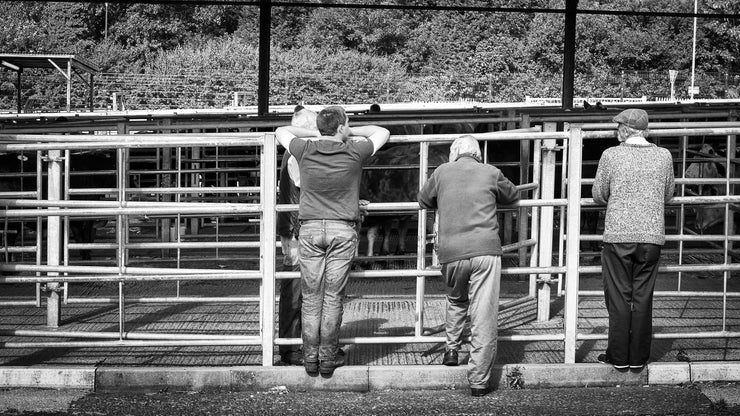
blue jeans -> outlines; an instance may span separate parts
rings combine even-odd
[[[358,238],[354,222],[335,220],[311,220],[302,222],[299,238],[300,244],[300,259],[302,300],[302,333],[304,360],[308,362],[335,360],[336,356],[343,311],[343,298],[352,261],[354,257]]]

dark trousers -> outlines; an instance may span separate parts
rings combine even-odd
[[[605,243],[602,252],[602,267],[606,305],[609,317],[608,347],[606,353],[612,363],[619,365],[645,365],[650,357],[652,330],[652,301],[661,250],[661,245],[641,243]]]
[[[301,290],[301,279],[282,279],[280,283],[280,290],[278,316],[279,325],[278,332],[279,338],[301,338],[301,305],[302,301]],[[300,350],[301,345],[280,345],[279,348],[280,355],[283,356],[291,352]],[[300,269],[298,264],[292,266],[287,264],[283,266],[283,271],[297,271]]]

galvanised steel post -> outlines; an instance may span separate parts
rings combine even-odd
[[[275,287],[276,229],[276,196],[277,184],[276,177],[277,167],[276,142],[274,133],[267,133],[264,137],[260,160],[260,177],[261,189],[260,198],[262,207],[260,227],[261,250],[260,259],[260,269],[262,274],[261,289],[261,312],[262,366],[273,366],[273,361],[275,330],[274,326],[275,318],[275,300],[276,292]]]
[[[575,362],[576,343],[577,339],[579,270],[580,228],[580,212],[582,161],[582,131],[580,125],[572,125],[570,129],[568,171],[567,226],[566,257],[566,264],[565,313],[564,319],[565,333],[565,363],[570,364]]]
[[[545,139],[542,148],[544,153],[542,157],[541,193],[539,198],[546,199],[553,199],[555,194],[556,148],[556,139]],[[541,208],[539,250],[539,266],[544,267],[548,267],[552,265],[553,233],[554,227],[554,206],[545,206]],[[550,302],[551,292],[549,282],[551,278],[551,274],[540,274],[539,277],[542,282],[538,292],[537,320],[541,322],[549,320],[550,316]],[[556,123],[548,122],[543,124],[543,130],[546,132],[552,132],[556,131],[557,127]]]
[[[47,180],[48,190],[47,199],[50,201],[58,201],[61,199],[62,185],[62,159],[60,150],[55,149],[48,151],[48,175]],[[62,239],[61,226],[61,216],[48,216],[47,221],[47,265],[52,266],[59,266],[61,257],[61,243]],[[58,282],[50,282],[46,284],[47,296],[47,326],[57,328],[60,323],[61,304],[59,295],[60,287]],[[49,272],[47,276],[59,276],[58,272]],[[48,210],[56,210],[57,208],[49,207]],[[39,234],[43,230],[38,230]]]

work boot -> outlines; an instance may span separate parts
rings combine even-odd
[[[443,365],[448,366],[458,366],[458,351],[454,350],[447,350],[444,355],[443,360]]]
[[[339,348],[336,354],[334,360],[321,360],[319,367],[319,372],[323,375],[329,376],[333,374],[334,370],[338,367],[344,366],[346,357],[344,352]]]

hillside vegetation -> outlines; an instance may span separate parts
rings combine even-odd
[[[562,14],[497,12],[275,7],[272,16],[272,43],[270,104],[355,103],[465,100],[488,101],[522,101],[526,96],[559,97],[562,82],[563,22]],[[259,8],[253,6],[110,3],[93,3],[2,1],[0,11],[5,24],[0,27],[1,53],[75,54],[97,65],[103,72],[96,77],[95,108],[106,108],[112,92],[124,93],[129,109],[192,108],[223,107],[232,104],[236,91],[241,105],[256,105],[258,54]],[[590,97],[664,97],[670,94],[668,70],[679,70],[676,90],[678,97],[686,97],[691,74],[693,18],[581,14],[578,18],[575,95]],[[715,18],[698,20],[696,59],[696,84],[705,98],[736,98],[740,76],[740,19]],[[64,108],[64,80],[52,70],[24,71],[23,102],[33,99],[33,111]],[[693,0],[614,0],[607,2],[581,0],[580,9],[692,12]],[[445,1],[400,0],[395,3],[511,7],[563,8],[560,0]],[[0,72],[0,111],[15,110],[15,74],[7,69]],[[740,14],[740,2],[728,0],[702,0],[700,13]],[[85,108],[85,86],[76,79],[73,108]]]

